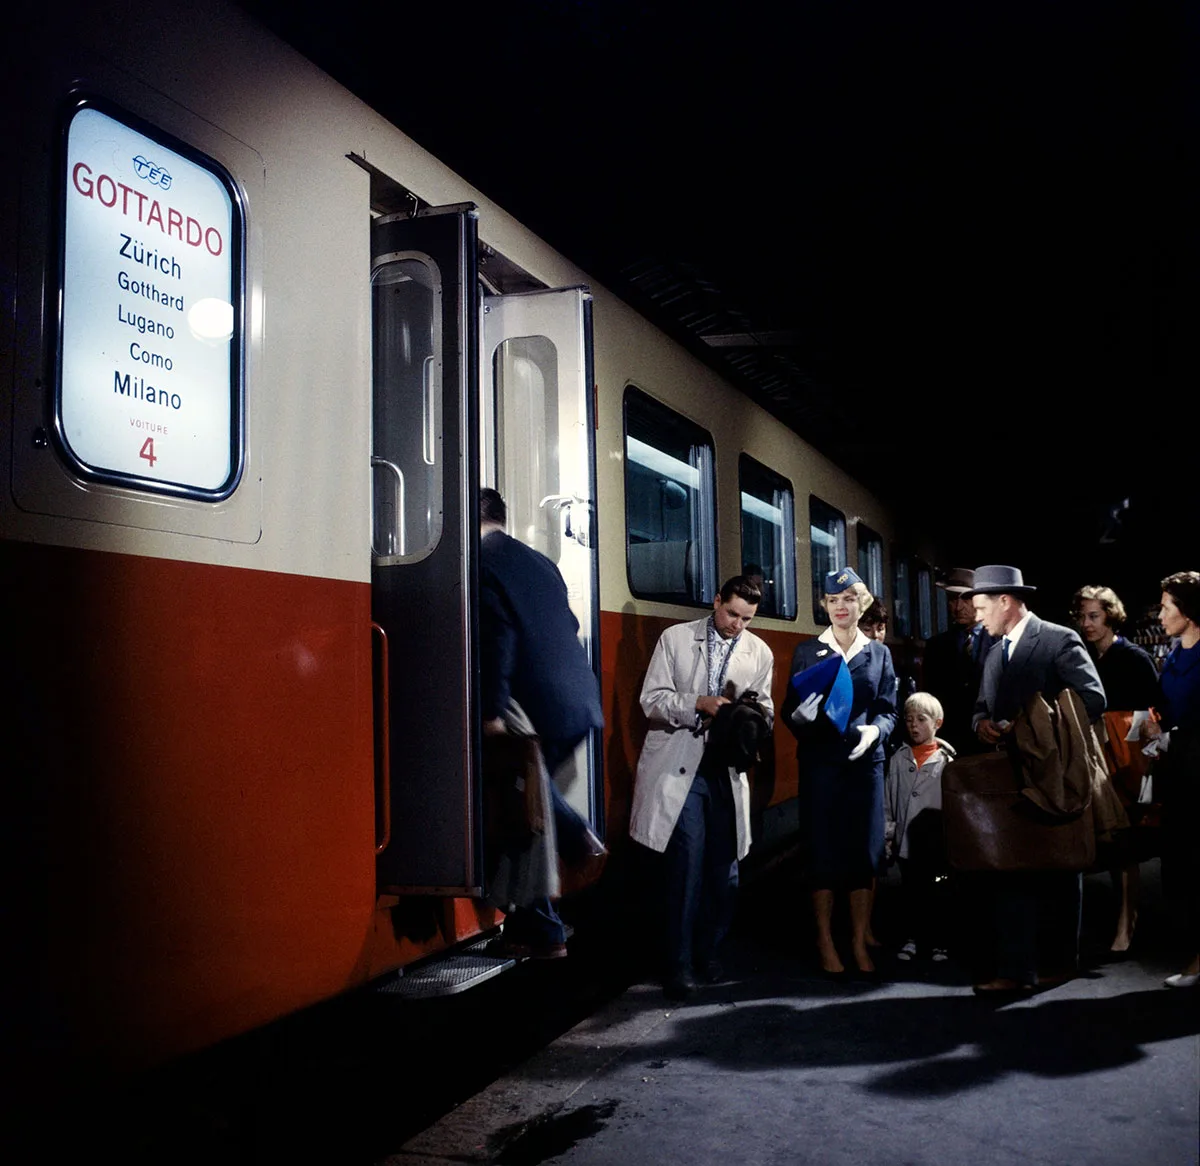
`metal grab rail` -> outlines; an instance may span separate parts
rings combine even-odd
[[[372,636],[378,639],[380,646],[380,680],[376,693],[376,711],[374,728],[375,746],[374,754],[375,764],[375,803],[380,806],[383,820],[383,835],[380,841],[377,822],[375,854],[381,854],[390,843],[391,825],[390,784],[390,706],[388,637],[381,625],[372,620],[371,626]]]
[[[370,461],[372,467],[383,467],[390,471],[396,484],[396,521],[393,531],[396,541],[396,549],[389,552],[381,552],[377,545],[374,549],[377,556],[382,557],[392,554],[405,555],[407,551],[405,495],[405,483],[403,471],[394,463],[378,455],[372,455]]]
[[[423,457],[425,464],[432,466],[436,464],[436,398],[437,387],[434,374],[435,370],[435,359],[432,355],[425,358],[422,369],[423,427]]]

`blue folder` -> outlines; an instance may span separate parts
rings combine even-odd
[[[844,658],[832,650],[829,655],[814,665],[793,675],[791,683],[800,701],[804,701],[813,693],[820,693],[825,697],[821,708],[840,733],[844,734],[849,723],[853,694],[851,677]]]

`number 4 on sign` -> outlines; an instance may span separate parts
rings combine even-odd
[[[148,461],[151,468],[155,463],[158,459],[154,451],[154,438],[148,437],[144,442],[139,453],[139,457]]]

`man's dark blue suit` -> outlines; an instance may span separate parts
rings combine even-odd
[[[520,704],[542,739],[543,750],[563,748],[554,765],[547,755],[550,772],[591,729],[604,725],[597,684],[587,653],[578,639],[579,625],[569,605],[566,585],[553,561],[501,531],[491,531],[481,540],[480,571],[481,714],[485,721],[503,715],[510,697]]]
[[[485,722],[503,716],[511,699],[516,701],[531,721],[539,737],[544,758],[551,777],[589,731],[604,724],[596,679],[584,648],[578,639],[579,625],[569,606],[567,588],[555,564],[547,557],[496,529],[482,537],[480,547],[480,617],[481,715]],[[530,907],[511,912],[506,922],[506,938],[536,947],[563,943],[566,930],[549,900],[540,900]],[[588,826],[566,803],[551,780],[559,848],[565,860],[573,863],[587,856]]]

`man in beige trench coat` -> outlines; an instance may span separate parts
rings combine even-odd
[[[766,644],[747,630],[762,596],[752,580],[736,575],[723,585],[710,616],[666,628],[656,645],[639,700],[650,726],[638,763],[631,818],[631,838],[665,855],[667,904],[665,992],[672,999],[686,998],[696,989],[696,975],[712,983],[722,975],[716,952],[731,922],[738,875],[737,864],[750,847],[750,801],[747,774],[704,759],[706,725],[722,706],[754,690],[769,721],[773,716],[771,693],[773,658]]]

